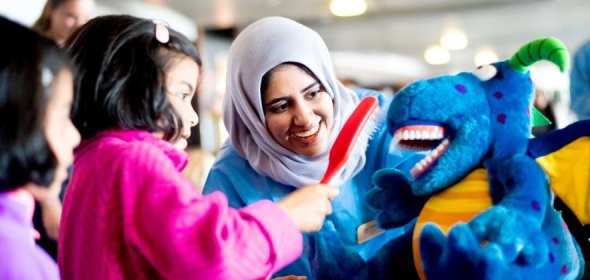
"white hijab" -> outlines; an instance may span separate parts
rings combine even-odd
[[[331,147],[344,123],[359,102],[358,97],[351,91],[345,88],[336,78],[328,49],[319,35],[315,31],[292,20],[280,17],[268,17],[252,23],[240,33],[231,46],[228,59],[227,84],[223,107],[224,123],[229,133],[229,140],[239,155],[245,158],[255,171],[284,184],[297,187],[319,182],[328,166],[329,149],[320,155],[312,158],[297,154],[278,144],[267,130],[260,89],[263,75],[276,66],[285,62],[294,62],[304,65],[312,71],[333,99],[334,109],[334,125],[329,134],[329,147]],[[365,152],[355,152],[346,165],[344,170],[332,179],[331,185],[339,186],[360,171],[365,163]]]

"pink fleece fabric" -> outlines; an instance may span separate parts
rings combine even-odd
[[[239,210],[229,208],[226,197],[220,191],[203,197],[181,172],[187,162],[186,153],[144,131],[110,131],[101,133],[91,140],[85,141],[76,151],[73,173],[64,199],[59,241],[59,252],[58,261],[63,279],[256,279],[265,278],[297,258],[302,253],[302,235],[284,212],[270,201],[262,201]]]

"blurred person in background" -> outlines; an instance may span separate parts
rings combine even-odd
[[[570,74],[570,92],[571,98],[570,109],[576,114],[578,119],[585,119],[590,118],[590,40],[588,40],[580,47],[575,52],[573,58],[573,63]]]
[[[47,1],[41,14],[32,27],[35,30],[55,41],[59,46],[63,45],[64,41],[79,27],[94,16],[95,8],[95,4],[94,0],[47,0]]]
[[[555,105],[553,101],[548,98],[546,93],[542,90],[537,88],[535,91],[534,107],[542,113],[545,117],[551,121],[551,123],[547,125],[541,126],[536,126],[532,128],[532,135],[536,136],[555,130],[557,127],[557,122],[554,110]]]

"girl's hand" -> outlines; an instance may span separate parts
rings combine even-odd
[[[317,231],[321,229],[323,223],[326,216],[332,213],[332,207],[330,200],[334,199],[339,193],[339,189],[335,187],[319,184],[302,187],[290,194],[277,203],[279,207],[283,209],[299,229],[303,232]]]

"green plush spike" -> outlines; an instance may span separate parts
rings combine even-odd
[[[533,107],[531,112],[532,124],[533,127],[543,126],[550,125],[552,122],[539,111],[535,108]]]
[[[552,62],[559,67],[560,71],[564,72],[567,70],[569,62],[569,54],[564,44],[560,41],[554,38],[541,38],[528,43],[523,46],[513,55],[509,61],[510,66],[516,71],[523,73],[527,72],[529,67],[539,60],[547,60]]]
[[[568,51],[566,47],[562,42],[557,39],[553,38],[545,38],[538,44],[540,44],[538,52],[541,57],[547,60],[552,62],[559,68],[561,72],[565,72],[569,66],[569,60],[570,56]]]

